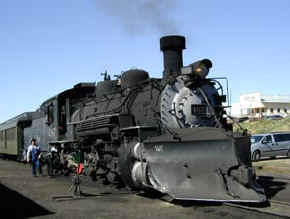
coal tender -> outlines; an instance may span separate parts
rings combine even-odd
[[[98,141],[102,142],[101,148],[97,148],[100,157],[110,154],[109,169],[121,178],[125,185],[136,190],[155,189],[176,199],[192,200],[261,202],[265,200],[264,190],[255,182],[255,176],[250,157],[250,142],[249,137],[246,133],[234,134],[231,126],[227,123],[225,109],[222,104],[226,101],[226,96],[218,79],[206,78],[213,63],[206,58],[183,67],[182,52],[185,47],[185,38],[181,36],[166,36],[160,39],[160,46],[164,56],[164,70],[162,79],[150,78],[146,71],[134,69],[124,72],[118,81],[106,80],[97,84],[96,94],[98,98],[88,104],[74,116],[87,119],[73,122],[79,123],[76,128],[78,136],[83,138],[90,143]],[[92,123],[99,123],[99,127],[89,128]],[[108,87],[104,88],[105,82]]]
[[[134,190],[156,190],[168,195],[173,199],[219,201],[256,202],[262,202],[266,200],[264,190],[256,182],[254,170],[251,163],[250,154],[250,142],[249,137],[245,132],[233,134],[232,126],[228,124],[224,104],[226,100],[226,93],[220,80],[226,78],[208,78],[207,76],[212,65],[211,61],[207,59],[200,60],[184,67],[182,53],[185,48],[185,38],[181,36],[165,36],[160,39],[160,47],[164,54],[164,70],[162,78],[150,78],[146,71],[138,69],[132,69],[124,72],[115,80],[111,80],[107,73],[104,80],[97,83],[81,83],[45,101],[37,111],[22,114],[0,125],[0,134],[15,131],[15,145],[11,143],[6,147],[1,147],[0,153],[5,154],[13,153],[13,155],[21,154],[21,141],[27,146],[33,135],[41,146],[54,145],[59,149],[60,167],[69,169],[77,166],[76,159],[85,163],[83,173],[90,176],[94,179],[105,178],[107,183],[120,183]],[[1,138],[0,146],[6,142],[5,138]]]

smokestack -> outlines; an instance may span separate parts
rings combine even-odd
[[[185,49],[185,37],[176,35],[171,35],[173,36],[165,36],[160,39],[160,48],[163,52],[164,56],[164,65],[163,78],[166,78],[171,75],[178,75],[180,71],[181,67],[183,67],[183,61],[182,50]]]

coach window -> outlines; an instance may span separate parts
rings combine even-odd
[[[4,131],[0,131],[0,148],[3,147],[4,147]]]
[[[7,130],[3,130],[3,134],[4,144],[4,148],[7,149]]]

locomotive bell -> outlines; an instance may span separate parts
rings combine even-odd
[[[199,77],[199,78],[203,79],[208,75],[209,71],[209,70],[212,66],[212,62],[208,59],[204,59],[193,63],[191,65],[181,68],[181,73],[185,75],[191,75]]]

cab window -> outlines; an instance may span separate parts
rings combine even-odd
[[[48,105],[46,109],[46,121],[47,125],[51,125],[54,121],[54,106],[52,103]]]

